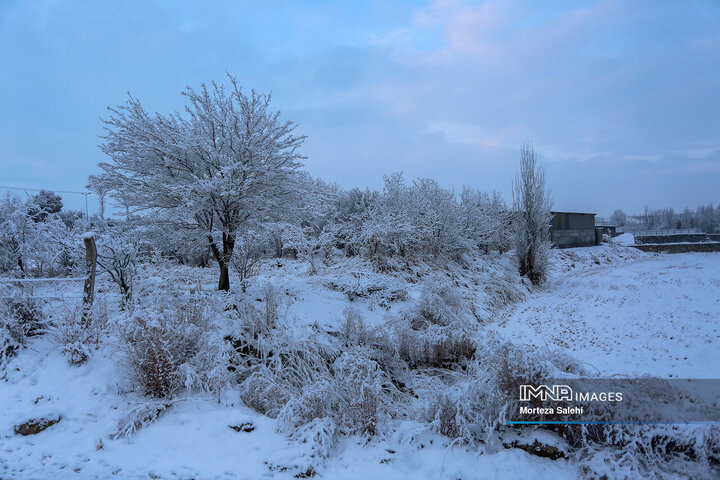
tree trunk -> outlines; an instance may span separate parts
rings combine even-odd
[[[220,275],[218,285],[218,290],[229,291],[230,286],[229,279],[229,265],[235,245],[235,236],[223,233],[223,251],[221,252],[210,234],[208,238],[212,253],[219,265],[220,269]]]
[[[224,291],[228,291],[230,287],[229,280],[229,269],[227,264],[220,264],[220,275],[218,285],[218,290]]]

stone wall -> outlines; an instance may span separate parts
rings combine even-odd
[[[635,244],[657,244],[670,243],[691,242],[704,243],[716,241],[720,241],[720,234],[705,234],[701,233],[693,234],[686,234],[659,235],[645,236],[635,236]]]
[[[716,242],[714,243],[676,243],[654,244],[638,244],[632,245],[636,248],[646,252],[669,253],[705,252],[720,252],[720,242]]]

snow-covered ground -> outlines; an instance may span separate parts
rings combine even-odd
[[[307,445],[292,442],[276,430],[277,421],[243,406],[235,390],[225,391],[221,403],[196,394],[179,398],[165,414],[130,438],[109,439],[121,415],[143,398],[125,391],[125,371],[117,364],[117,352],[105,344],[86,364],[76,367],[68,365],[51,336],[36,337],[8,365],[0,379],[0,479],[152,478],[163,479],[256,479],[261,478],[396,479],[577,478],[577,465],[571,461],[542,459],[518,449],[501,449],[492,455],[452,443],[450,438],[428,432],[427,427],[409,420],[396,423],[395,431],[368,441],[355,437],[341,438],[330,458],[320,464],[310,461]],[[508,255],[479,260],[469,269],[452,270],[441,274],[452,280],[467,301],[475,301],[477,322],[511,340],[566,351],[604,375],[639,374],[692,378],[720,377],[720,254],[650,255],[618,244],[553,252],[553,268],[548,285],[530,293],[516,281],[519,302],[504,307],[487,305],[495,287],[488,289],[489,278],[511,278],[513,268]],[[283,296],[284,317],[295,324],[327,331],[336,330],[348,305],[360,311],[368,324],[379,324],[390,314],[410,305],[420,294],[423,282],[416,280],[432,269],[395,275],[374,274],[367,264],[355,260],[328,266],[317,275],[307,275],[307,264],[285,260],[267,265],[248,291],[259,296],[263,284],[272,283]],[[177,267],[177,275],[188,289],[212,289],[215,270]],[[12,427],[30,418],[61,416],[61,422],[36,435],[16,436]],[[405,290],[408,295],[388,305],[377,295],[352,299],[342,290],[371,291],[380,283],[386,291]],[[166,287],[152,277],[136,285],[137,293]],[[246,433],[229,427],[246,424],[255,428]],[[100,283],[103,296],[113,287]]]
[[[643,255],[620,264],[608,264],[609,259],[599,255],[596,247],[588,247],[560,253],[556,267],[564,266],[563,271],[555,271],[550,284],[521,303],[509,307],[496,329],[512,341],[563,349],[605,376],[618,375],[635,376],[644,374],[672,378],[720,378],[720,255],[713,253],[694,253],[663,255]]]
[[[225,393],[229,404],[221,405],[214,401],[195,396],[178,400],[166,414],[131,438],[107,439],[123,411],[141,398],[120,394],[117,384],[123,373],[108,355],[95,355],[86,365],[70,367],[50,339],[40,339],[13,362],[0,388],[0,424],[0,476],[3,480],[22,479],[253,479],[268,478],[291,479],[308,472],[311,465],[308,449],[304,445],[291,442],[276,430],[276,421],[233,401],[233,391]],[[409,422],[388,437],[368,443],[354,436],[343,440],[336,447],[337,454],[330,458],[316,476],[331,479],[425,479],[546,478],[575,479],[575,467],[564,460],[553,461],[529,455],[518,449],[505,450],[493,455],[482,455],[470,449],[450,445],[449,438],[427,432],[420,426]],[[21,436],[14,434],[12,427],[30,418],[59,416],[63,417],[60,422],[37,435]],[[229,427],[250,424],[255,428],[250,432],[236,431]]]

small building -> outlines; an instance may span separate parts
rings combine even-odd
[[[595,228],[595,213],[575,212],[568,212],[552,211],[551,232],[551,239],[554,246],[560,248],[583,247],[597,245],[602,241],[602,235],[600,232],[598,242],[598,235]]]
[[[611,237],[615,237],[621,234],[617,232],[617,226],[613,224],[598,224],[596,223],[595,227],[596,231],[599,231],[600,238],[601,240],[603,235],[607,235]]]

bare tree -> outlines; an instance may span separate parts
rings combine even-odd
[[[621,209],[616,209],[611,216],[610,219],[616,226],[621,227],[625,226],[625,225],[627,221],[627,216],[625,212]]]
[[[534,285],[540,284],[546,278],[550,248],[549,233],[551,216],[550,212],[551,204],[549,193],[546,189],[544,169],[539,165],[533,148],[529,143],[521,146],[521,161],[520,172],[513,184],[513,191],[514,209],[517,216],[515,220],[515,244],[520,276],[526,276]]]

